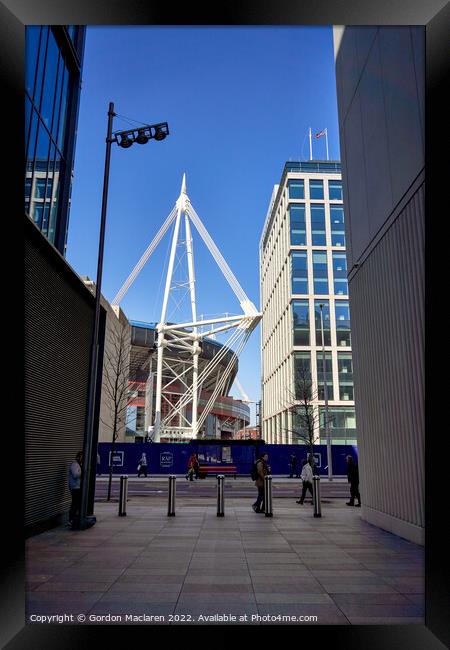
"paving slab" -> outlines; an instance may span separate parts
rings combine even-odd
[[[73,613],[92,617],[88,624],[145,624],[145,616],[160,616],[165,619],[151,624],[224,624],[211,619],[199,622],[197,617],[224,614],[248,619],[229,623],[262,625],[299,623],[292,620],[268,620],[272,617],[317,616],[318,620],[304,620],[301,624],[387,624],[424,623],[424,553],[422,548],[364,522],[359,509],[345,508],[344,501],[336,498],[323,503],[321,519],[314,519],[311,506],[300,507],[288,498],[274,498],[274,516],[269,518],[253,513],[250,506],[254,496],[227,498],[224,518],[217,518],[215,496],[192,497],[190,492],[178,497],[176,518],[168,518],[166,495],[134,496],[128,504],[126,518],[117,517],[117,503],[96,503],[97,526],[85,531],[71,531],[65,527],[55,528],[27,540],[26,560],[27,578],[27,614]],[[123,619],[135,615],[135,621]],[[98,620],[109,616],[111,621]]]

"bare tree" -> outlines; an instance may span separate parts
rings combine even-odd
[[[127,415],[129,388],[129,361],[131,344],[129,327],[125,324],[120,323],[118,318],[116,322],[111,317],[110,325],[107,329],[104,354],[102,397],[106,407],[107,419],[101,418],[102,424],[110,430],[112,443],[109,464],[109,478],[107,500],[110,501],[112,480],[113,461],[115,446],[120,430],[125,427]]]
[[[294,392],[288,391],[289,397],[285,407],[292,415],[292,429],[287,429],[292,435],[293,441],[300,442],[309,448],[309,461],[313,469],[315,464],[314,453],[314,445],[319,444],[320,436],[319,429],[320,417],[314,406],[318,398],[318,391],[313,391],[313,387],[311,375],[310,365],[301,361],[295,367]]]

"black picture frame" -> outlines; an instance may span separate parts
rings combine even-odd
[[[432,308],[442,297],[444,287],[437,282],[447,275],[443,266],[442,248],[437,247],[439,232],[439,201],[448,185],[448,158],[445,154],[446,121],[448,110],[444,95],[449,66],[448,45],[449,5],[443,0],[378,0],[377,4],[369,0],[317,0],[307,3],[279,0],[229,2],[175,6],[141,0],[58,1],[42,0],[4,0],[0,6],[0,62],[3,84],[3,107],[6,111],[3,139],[9,134],[6,171],[3,179],[7,188],[8,210],[3,211],[10,227],[14,228],[23,210],[23,142],[24,24],[229,25],[424,25],[426,29],[426,211],[427,268],[426,331],[432,332]],[[446,469],[439,461],[448,424],[439,412],[445,402],[445,395],[440,396],[431,362],[434,337],[430,336],[427,340],[426,546],[426,606],[424,626],[325,626],[294,629],[295,637],[303,643],[321,643],[325,635],[330,635],[332,647],[361,648],[443,648],[450,640],[448,621],[448,593],[445,582],[448,569],[448,545],[445,535],[447,503],[444,481]],[[137,632],[150,642],[156,628],[85,626],[25,626],[24,611],[23,467],[24,447],[20,417],[14,416],[15,427],[9,425],[11,409],[20,414],[23,380],[23,366],[16,354],[12,366],[14,371],[12,405],[8,394],[5,434],[7,441],[3,465],[5,469],[2,501],[5,568],[2,572],[0,630],[2,645],[15,650],[19,648],[77,648],[106,642],[105,631],[115,637],[115,643],[130,642],[130,635]],[[7,319],[13,319],[16,352],[23,326],[23,303],[20,282],[22,271],[20,242],[12,263],[14,279],[10,299],[16,306],[11,314],[9,306]],[[280,633],[279,626],[266,626],[264,637],[274,641]],[[214,627],[203,631],[217,631],[217,635],[239,631]],[[189,643],[187,627],[178,629],[185,643]],[[193,638],[195,643],[204,643],[197,627]],[[439,454],[432,436],[439,436]],[[21,241],[20,227],[16,227],[17,241]],[[283,628],[282,635],[293,629]],[[9,327],[5,343],[11,335]]]

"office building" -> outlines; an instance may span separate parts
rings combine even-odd
[[[425,490],[424,459],[425,448],[424,399],[424,238],[425,213],[424,198],[425,176],[424,136],[425,36],[423,27],[335,27],[334,37],[342,167],[346,208],[346,230],[355,381],[362,515],[368,521],[419,544],[424,544],[425,530],[424,494]]]
[[[332,444],[356,444],[355,404],[353,388],[352,359],[343,200],[340,162],[333,161],[286,162],[280,183],[274,187],[260,242],[260,274],[261,302],[263,314],[261,333],[262,359],[262,438],[268,443],[303,443],[298,435],[300,424],[292,407],[298,400],[298,382],[301,375],[310,381],[310,394],[315,420],[315,442],[325,444],[325,389],[328,397],[328,420]],[[322,308],[325,356],[322,349],[320,304]]]
[[[25,84],[25,212],[60,253],[65,255],[69,216],[70,200],[81,77],[81,70],[84,46],[85,26],[30,26],[26,27],[25,57],[26,61]]]

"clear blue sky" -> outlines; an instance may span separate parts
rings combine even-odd
[[[332,27],[120,27],[88,27],[87,32],[67,252],[67,260],[76,271],[95,280],[100,218],[108,105],[113,100],[116,113],[143,123],[169,122],[170,135],[162,142],[151,141],[143,147],[135,143],[128,151],[115,146],[112,152],[102,293],[111,301],[173,207],[180,191],[182,176],[186,171],[188,194],[192,204],[250,299],[259,307],[259,241],[274,183],[278,183],[286,160],[309,160],[308,127],[317,132],[328,127],[330,159],[339,159],[339,146]],[[163,288],[161,270],[167,258],[169,237],[167,233],[157,253],[148,263],[120,305],[130,320],[159,321]],[[240,313],[239,305],[199,237],[194,231],[199,314]],[[258,326],[241,356],[238,378],[252,400],[260,399],[260,330]],[[313,159],[326,159],[325,138],[313,140]],[[128,121],[115,117],[114,130],[132,128]],[[236,387],[231,394],[240,397]]]

